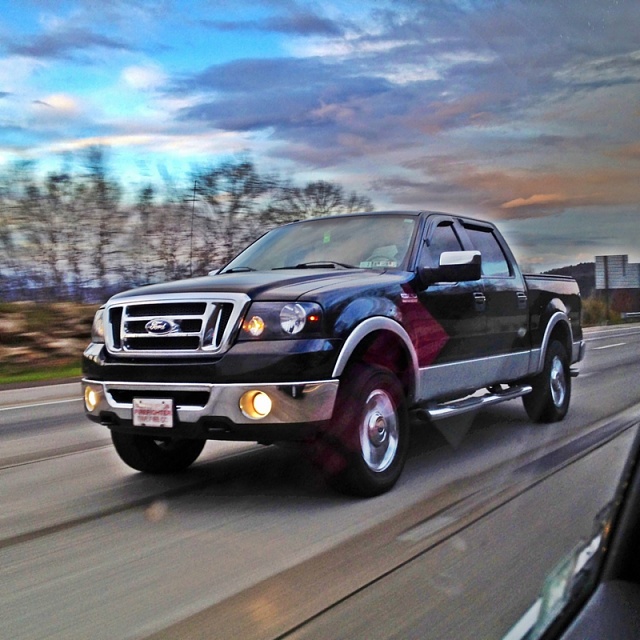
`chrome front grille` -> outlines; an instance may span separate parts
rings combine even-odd
[[[223,294],[207,296],[181,295],[157,297],[137,297],[108,304],[106,309],[107,329],[105,339],[109,353],[142,356],[172,356],[209,355],[222,353],[228,349],[249,300],[245,294]]]

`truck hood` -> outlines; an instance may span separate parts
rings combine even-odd
[[[290,269],[262,272],[249,272],[221,274],[141,287],[112,296],[112,301],[121,301],[142,295],[161,296],[176,294],[221,293],[245,293],[253,300],[295,300],[317,289],[361,286],[365,288],[379,281],[388,279],[391,274],[387,272],[362,269]],[[395,271],[391,279],[397,280],[399,274]]]

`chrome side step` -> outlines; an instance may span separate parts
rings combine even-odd
[[[490,390],[485,395],[479,396],[470,396],[462,399],[444,403],[431,403],[418,409],[415,413],[416,417],[423,420],[436,420],[463,414],[469,412],[474,411],[480,408],[518,398],[531,392],[532,388],[529,384],[511,386],[505,389],[496,389]]]

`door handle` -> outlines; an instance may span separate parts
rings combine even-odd
[[[473,295],[475,306],[475,310],[479,312],[485,311],[486,307],[486,296],[481,292],[474,292]]]
[[[517,298],[518,308],[521,309],[525,309],[527,308],[528,298],[527,294],[523,292],[519,291],[517,293]]]

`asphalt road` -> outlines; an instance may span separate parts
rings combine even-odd
[[[581,538],[588,539],[595,514],[612,496],[640,417],[640,325],[589,330],[587,357],[574,384],[570,414],[560,425],[532,425],[518,401],[429,427],[415,424],[412,454],[400,482],[390,494],[369,500],[352,500],[332,493],[297,451],[248,444],[208,443],[201,458],[187,473],[173,478],[146,477],[125,467],[111,450],[107,430],[84,419],[77,384],[0,393],[0,637],[13,638],[335,638],[500,638],[536,598],[544,577]]]

